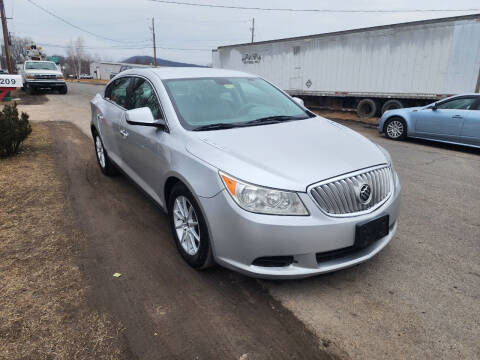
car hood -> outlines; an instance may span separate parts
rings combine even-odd
[[[29,69],[24,71],[27,75],[28,74],[50,75],[62,75],[62,73],[60,71],[56,70],[51,70],[33,69]]]
[[[267,125],[211,131],[189,132],[194,135],[187,144],[187,151],[217,168],[237,178],[254,184],[286,190],[303,191],[311,184],[346,173],[389,162],[382,151],[371,141],[359,134],[341,125],[320,117],[310,119]]]

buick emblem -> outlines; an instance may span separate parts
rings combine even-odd
[[[362,184],[360,188],[358,194],[359,201],[364,205],[369,203],[371,199],[372,195],[372,190],[370,185],[368,184]]]

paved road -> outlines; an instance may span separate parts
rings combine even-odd
[[[26,111],[30,114],[30,119],[34,121],[65,121],[73,123],[78,127],[86,134],[90,137],[90,100],[98,93],[103,93],[105,87],[101,85],[95,85],[80,83],[68,83],[68,95],[63,95],[55,94],[37,95],[38,100],[32,101],[32,98],[28,97],[27,100],[28,105],[20,105],[19,109]],[[44,104],[48,101],[48,105]]]
[[[403,184],[402,211],[397,235],[386,249],[368,263],[343,271],[300,281],[261,281],[275,298],[317,334],[323,346],[347,358],[364,359],[383,358],[480,359],[480,191],[480,151],[419,141],[392,142],[378,135],[375,130],[355,123],[346,123],[351,127],[387,148],[392,155]],[[67,120],[77,125],[88,135],[89,106],[86,102],[102,87],[82,84],[71,84],[68,96],[48,95],[49,102],[42,105],[25,106],[35,120]],[[160,276],[162,264],[156,262],[145,267],[144,276]],[[119,202],[132,196],[131,190],[119,187],[114,200]],[[129,211],[133,213],[149,206],[148,201],[136,199]],[[92,154],[81,162],[84,167],[91,168]],[[175,269],[178,260],[172,259],[166,263]],[[95,176],[95,186],[106,180]],[[237,285],[224,283],[228,292]],[[216,269],[219,274],[233,274],[223,269]],[[195,275],[196,281],[202,281],[204,275]],[[174,252],[168,250],[166,254],[175,258]],[[98,197],[102,198],[110,194],[98,193]],[[129,218],[126,212],[122,218],[127,222]],[[159,224],[164,224],[166,220],[162,217]],[[71,196],[80,197],[85,196],[79,193]],[[245,279],[234,274],[234,279]],[[128,264],[132,260],[121,258]],[[209,292],[202,292],[202,296],[208,296]],[[178,263],[184,273],[183,264]],[[152,246],[151,251],[159,251]]]

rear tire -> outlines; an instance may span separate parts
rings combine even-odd
[[[390,139],[395,140],[402,140],[406,138],[407,136],[407,125],[404,119],[403,119],[399,117],[393,117],[388,119],[385,123],[384,128],[384,132],[386,136]]]
[[[214,265],[209,234],[206,222],[202,212],[194,197],[184,184],[178,182],[173,188],[169,196],[168,212],[172,233],[178,250],[184,260],[192,267],[196,269],[205,269]]]
[[[392,110],[403,108],[404,106],[402,102],[398,100],[393,99],[391,100],[386,101],[382,107],[381,111],[382,115],[387,111]]]
[[[110,159],[103,145],[101,138],[97,132],[95,131],[93,134],[94,141],[95,151],[97,162],[103,174],[110,177],[118,175],[119,172],[114,163]]]
[[[357,115],[361,118],[370,118],[376,115],[378,108],[377,102],[371,99],[367,98],[360,100],[360,101],[357,106]]]

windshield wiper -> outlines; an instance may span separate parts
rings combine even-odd
[[[269,124],[281,123],[282,122],[294,120],[301,120],[306,119],[309,117],[288,116],[283,115],[281,116],[270,116],[257,119],[246,122],[241,125],[243,126]]]
[[[216,130],[227,129],[260,125],[265,125],[278,123],[295,120],[300,120],[307,119],[310,117],[287,116],[284,115],[280,116],[270,116],[257,119],[245,122],[235,123],[223,123],[209,124],[196,127],[191,131],[201,131]]]
[[[229,129],[239,127],[240,125],[236,123],[218,123],[214,124],[211,124],[199,126],[191,130],[194,131],[201,131],[214,130]]]

